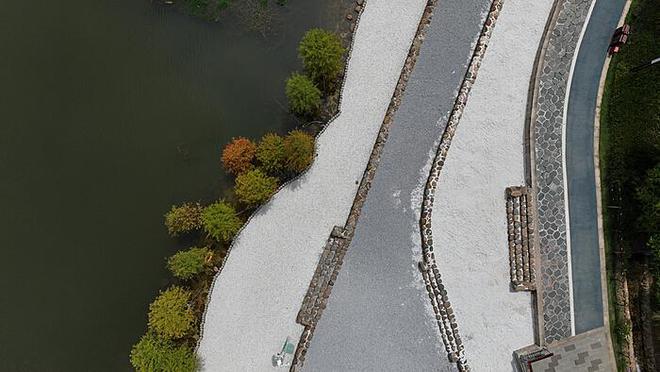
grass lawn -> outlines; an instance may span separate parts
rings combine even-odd
[[[603,203],[608,273],[608,285],[610,293],[610,317],[615,350],[625,327],[620,324],[620,314],[616,314],[612,305],[615,285],[612,271],[614,259],[624,260],[623,268],[646,261],[648,251],[645,247],[646,236],[636,224],[640,208],[635,198],[635,190],[640,184],[647,171],[660,161],[660,64],[637,72],[631,72],[632,68],[642,65],[660,56],[660,0],[633,0],[626,22],[631,25],[632,30],[628,43],[619,54],[615,55],[609,67],[601,109],[601,137],[600,150]],[[614,253],[618,248],[624,252],[618,258]],[[620,209],[608,208],[608,206],[622,207]]]

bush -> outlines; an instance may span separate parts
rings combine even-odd
[[[287,170],[298,173],[304,171],[312,162],[314,155],[314,138],[305,132],[298,130],[294,130],[284,139],[284,148]]]
[[[209,266],[210,259],[212,256],[212,252],[207,248],[198,248],[194,247],[184,251],[179,251],[168,259],[167,265],[169,269],[175,277],[186,280],[189,279],[202,272]]]
[[[231,240],[242,225],[242,223],[238,217],[234,208],[229,204],[221,200],[212,204],[205,208],[202,214],[202,221],[204,229],[208,235],[219,241],[227,242]]]
[[[178,236],[178,235],[196,230],[202,227],[201,220],[201,214],[204,208],[198,203],[185,203],[179,206],[172,206],[171,210],[165,214],[165,226],[167,227],[168,233],[172,236]]]
[[[267,172],[272,174],[276,174],[282,171],[284,167],[285,156],[284,149],[284,141],[282,137],[276,134],[265,134],[261,140],[257,148],[256,156],[262,168]]]
[[[660,231],[660,164],[658,164],[654,167],[647,171],[646,177],[642,185],[637,188],[636,195],[641,207],[641,213],[639,217],[639,221],[642,231],[649,233],[654,233]]]
[[[286,95],[292,112],[299,115],[312,115],[318,112],[321,102],[321,92],[311,80],[307,76],[296,73],[293,73],[286,82]]]
[[[130,355],[130,362],[137,372],[171,372],[175,371],[179,372],[193,372],[197,370],[198,362],[194,352],[187,346],[178,346],[169,340],[165,340],[152,333],[148,333],[142,337],[138,343],[133,346]]]
[[[268,200],[274,193],[277,189],[278,185],[278,179],[267,175],[260,170],[256,169],[257,170],[252,170],[240,175],[236,178],[235,191],[236,195],[240,201],[250,206],[256,206]]]
[[[320,29],[313,29],[307,31],[300,43],[298,49],[299,55],[302,60],[305,70],[312,80],[323,87],[328,87],[329,83],[335,80],[341,71],[343,65],[342,58],[345,51],[341,44],[341,40],[333,33]]]
[[[226,145],[222,153],[222,162],[224,167],[228,172],[236,175],[244,172],[252,168],[252,164],[251,163],[254,158],[256,151],[256,145],[249,139],[243,137],[233,138],[232,142]]]
[[[194,314],[188,303],[191,297],[191,292],[176,286],[174,286],[162,292],[150,306],[149,309],[148,320],[149,328],[155,332],[161,337],[169,339],[176,339],[184,337],[192,330],[195,320]]]

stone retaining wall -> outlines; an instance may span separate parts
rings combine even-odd
[[[468,99],[469,93],[476,79],[478,71],[494,26],[501,9],[503,0],[493,0],[490,10],[485,22],[453,109],[437,150],[426,185],[424,192],[420,223],[423,261],[418,265],[424,278],[429,297],[431,300],[443,341],[450,361],[456,362],[459,371],[469,371],[470,369],[464,353],[464,346],[458,331],[457,323],[437,266],[433,250],[432,223],[432,210],[437,183],[452,141]]]

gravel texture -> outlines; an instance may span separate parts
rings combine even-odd
[[[345,223],[374,142],[382,122],[426,2],[422,0],[401,2],[382,0],[368,0],[354,37],[354,43],[344,85],[340,114],[317,139],[317,157],[311,168],[301,177],[280,190],[269,202],[254,215],[236,239],[222,271],[216,279],[205,315],[202,338],[198,350],[204,371],[253,371],[272,370],[271,356],[279,351],[286,337],[299,338],[304,327],[296,323],[297,314],[325,243],[333,227]]]
[[[523,143],[530,76],[545,23],[552,5],[552,0],[527,1],[519,0],[507,0],[502,9],[464,113],[439,179],[434,205],[433,233],[435,237],[436,260],[446,288],[450,295],[470,366],[476,371],[494,370],[499,371],[514,370],[512,351],[534,342],[531,294],[525,292],[512,292],[510,288],[505,189],[508,186],[525,184],[524,168],[525,160]]]

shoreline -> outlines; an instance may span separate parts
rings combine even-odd
[[[203,332],[198,349],[203,358],[207,349],[206,367],[211,369],[213,354],[211,350],[222,344],[229,356],[221,361],[216,368],[253,369],[270,368],[270,355],[277,352],[286,335],[299,336],[303,329],[295,323],[295,316],[318,259],[319,251],[334,225],[340,225],[347,215],[357,188],[356,180],[363,172],[368,156],[366,148],[370,150],[377,133],[375,123],[380,124],[390,100],[394,83],[403,63],[403,44],[407,52],[411,39],[402,35],[409,34],[410,25],[405,24],[416,11],[408,6],[392,5],[375,8],[376,0],[371,0],[363,14],[369,15],[370,22],[357,29],[344,83],[340,113],[317,138],[317,157],[308,171],[295,180],[280,188],[278,193],[253,215],[233,244],[222,271],[216,277],[216,282],[223,281],[224,294],[216,299],[212,291],[208,303]],[[237,310],[237,306],[243,310],[252,309],[268,297],[269,314],[255,313],[253,318]],[[373,55],[374,43],[382,47],[376,50],[382,54],[380,69],[371,69],[373,63],[366,63]],[[249,349],[262,356],[261,362],[244,355],[246,348],[238,345],[242,342],[253,341]],[[213,323],[216,330],[219,323],[225,323],[221,338],[210,336],[207,325]],[[230,346],[222,341],[231,338],[227,331],[241,329],[239,342],[238,332]],[[271,251],[265,250],[259,240],[268,235]],[[386,31],[381,30],[383,18],[392,22]],[[333,177],[335,173],[349,175],[339,182]],[[371,86],[353,80],[353,75],[370,82]],[[246,334],[257,330],[247,328],[259,328],[259,336],[250,337]],[[277,288],[280,283],[295,284],[293,288]],[[329,208],[310,210],[310,205],[325,205]],[[338,160],[347,157],[357,159],[347,164]],[[265,328],[283,334],[263,334]],[[273,299],[272,292],[276,287],[280,294]],[[292,219],[302,219],[300,223],[286,223]],[[312,226],[304,224],[310,220],[319,222]],[[313,254],[309,251],[316,246],[318,250]],[[355,67],[356,54],[360,63]],[[300,278],[302,285],[292,278]],[[240,327],[241,323],[247,324],[245,329]],[[245,276],[255,276],[251,281]],[[255,340],[262,341],[255,347]],[[292,208],[291,203],[301,208]],[[385,40],[383,33],[390,36]],[[260,273],[253,272],[250,266]],[[269,279],[263,280],[265,274]]]

